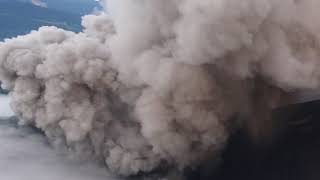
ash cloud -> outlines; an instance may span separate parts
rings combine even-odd
[[[271,108],[278,106],[291,100],[290,93],[317,90],[319,86],[319,32],[320,24],[313,20],[319,16],[320,0],[244,0],[161,0],[138,1],[126,0],[109,0],[103,5],[108,8],[108,13],[83,17],[84,31],[78,34],[53,27],[43,27],[24,36],[6,40],[0,44],[0,78],[4,87],[11,90],[13,111],[20,117],[22,123],[33,125],[43,130],[54,146],[66,145],[75,153],[104,161],[109,169],[121,175],[134,175],[140,172],[148,172],[165,167],[180,169],[197,166],[211,156],[218,159],[233,129],[246,124],[257,139],[268,136],[272,128],[272,121],[268,117]],[[248,117],[248,121],[234,120],[235,113]]]

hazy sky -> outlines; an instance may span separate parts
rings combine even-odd
[[[44,2],[40,0],[31,0],[32,4],[37,5],[35,6],[45,7],[46,9],[47,5],[45,2]]]

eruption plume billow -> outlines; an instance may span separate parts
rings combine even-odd
[[[306,90],[318,90],[320,83],[320,38],[320,24],[316,21],[319,16],[320,0],[183,0],[108,0],[105,4],[109,12],[83,17],[84,31],[78,34],[53,27],[43,27],[24,36],[6,40],[0,44],[0,79],[3,83],[4,88],[11,90],[13,110],[23,123],[33,125],[43,130],[53,144],[57,146],[66,145],[73,151],[89,158],[103,160],[109,169],[121,175],[133,175],[143,172],[150,172],[159,168],[169,168],[180,169],[196,167],[210,157],[218,159],[233,129],[246,124],[257,139],[267,136],[272,132],[272,122],[268,119],[269,109],[285,102],[283,97],[290,92],[300,92]],[[246,116],[247,121],[235,120],[234,115]]]

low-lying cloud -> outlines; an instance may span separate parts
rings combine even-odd
[[[40,0],[31,0],[31,3],[37,6],[47,8],[48,7],[46,3]]]

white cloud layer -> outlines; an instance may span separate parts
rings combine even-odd
[[[0,117],[9,117],[14,115],[13,111],[11,109],[9,103],[10,105],[10,99],[9,97],[4,95],[0,95]]]
[[[47,8],[47,4],[44,2],[40,0],[31,0],[31,3],[37,6],[38,6],[42,7]]]
[[[79,161],[69,158],[65,154],[61,154],[51,148],[44,137],[34,130],[28,127],[18,127],[13,119],[9,119],[8,115],[12,115],[9,106],[9,97],[0,96],[0,142],[1,146],[0,151],[0,179],[7,180],[62,180],[66,179],[71,180],[117,180],[107,173],[105,169],[89,163]]]

